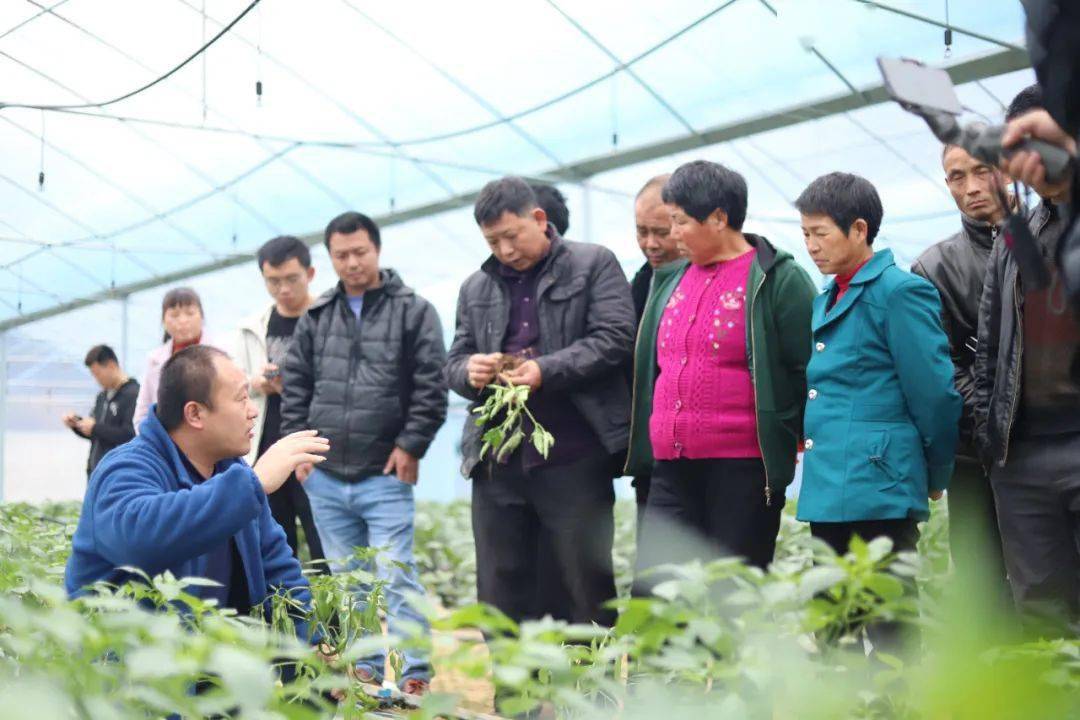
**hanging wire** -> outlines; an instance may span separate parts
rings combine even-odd
[[[202,117],[204,125],[207,119],[208,111],[207,88],[207,61],[208,53],[204,52],[201,56],[202,74]],[[201,8],[202,26],[202,41],[205,45],[206,40],[207,26],[206,0],[202,0]]]
[[[389,178],[389,208],[392,213],[396,208],[396,186],[397,164],[395,155],[390,157]]]
[[[947,59],[951,58],[952,52],[953,32],[951,26],[949,0],[945,0],[945,17],[944,44],[945,44],[944,57]]]
[[[263,85],[261,77],[262,61],[262,27],[263,29],[261,7],[256,12],[256,81],[255,85],[256,99],[256,107],[262,107]]]
[[[207,42],[178,64],[164,74],[149,82],[135,89],[117,97],[103,101],[74,104],[52,104],[14,103],[0,102],[0,109],[11,107],[17,107],[46,110],[59,110],[101,108],[117,103],[135,96],[159,84],[169,78],[204,53],[215,43],[226,34],[262,0],[253,0],[246,8]]]
[[[618,86],[619,74],[612,75],[611,82],[610,104],[612,133],[611,138],[612,149],[618,148],[619,138],[618,93]]]
[[[45,165],[45,148],[46,144],[45,133],[45,112],[41,110],[41,122],[40,145],[39,163],[38,186],[39,192],[43,191],[45,180],[44,163]]]

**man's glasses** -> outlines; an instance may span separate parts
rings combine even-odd
[[[284,286],[296,287],[302,281],[303,277],[300,273],[279,278],[278,277],[264,278],[267,287],[272,290],[277,290]]]

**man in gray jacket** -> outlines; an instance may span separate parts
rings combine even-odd
[[[614,614],[601,606],[615,595],[612,567],[614,455],[623,455],[628,441],[630,394],[623,367],[631,355],[635,323],[629,285],[612,251],[600,246],[563,240],[547,219],[528,183],[517,177],[507,177],[487,184],[477,200],[473,214],[493,254],[462,286],[459,296],[455,334],[446,370],[448,386],[477,406],[488,397],[487,386],[497,380],[530,387],[528,406],[534,418],[554,436],[554,445],[546,457],[526,441],[501,462],[480,455],[485,428],[476,427],[473,414],[467,419],[462,443],[464,475],[473,479],[472,516],[477,558],[478,597],[517,620],[549,615],[578,623],[611,624]],[[538,570],[538,552],[549,553],[563,580],[565,593],[540,592],[545,573]],[[526,437],[533,428],[526,420]]]
[[[307,491],[326,557],[347,562],[357,547],[385,548],[387,555],[378,557],[377,570],[385,585],[389,631],[405,630],[405,623],[426,624],[422,615],[406,603],[408,592],[423,593],[413,560],[414,486],[418,479],[418,465],[447,415],[447,395],[441,374],[446,358],[441,325],[433,305],[408,288],[394,270],[379,268],[380,236],[376,223],[362,213],[348,212],[330,221],[324,239],[339,283],[314,301],[297,325],[285,364],[282,398],[282,434],[309,427],[331,440],[326,462],[315,469],[300,466],[296,473]],[[407,652],[398,686],[407,693],[426,693],[431,674],[429,659]],[[357,663],[358,676],[366,682],[382,682],[386,656],[379,654]]]

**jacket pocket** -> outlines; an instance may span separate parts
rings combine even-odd
[[[583,277],[574,277],[563,284],[556,284],[549,291],[539,309],[541,316],[545,316],[550,320],[557,333],[556,337],[542,339],[544,343],[554,349],[562,349],[585,334],[585,319],[588,302],[585,294],[586,282]],[[544,317],[540,319],[543,328]]]
[[[885,491],[892,490],[902,479],[896,469],[889,460],[888,453],[890,442],[890,435],[888,430],[879,430],[870,432],[868,451],[868,459],[872,468],[886,481],[884,485],[880,486],[878,490]]]

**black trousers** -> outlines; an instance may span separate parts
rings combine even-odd
[[[1017,438],[1011,445],[1006,466],[992,469],[991,476],[1009,581],[1015,602],[1029,616],[1042,616],[1052,621],[1076,621],[1080,615],[1080,434],[1033,438]]]
[[[291,475],[285,483],[275,492],[267,496],[272,516],[285,531],[287,541],[295,556],[299,558],[297,523],[298,518],[303,528],[312,560],[320,560],[325,558],[319,536],[314,522],[309,499],[302,485],[297,479],[295,475]],[[324,563],[321,568],[326,568]]]
[[[810,523],[811,535],[826,542],[839,556],[847,553],[851,539],[856,535],[868,542],[878,537],[888,537],[893,541],[893,553],[916,551],[919,534],[917,521],[913,519],[885,519],[847,522]],[[918,634],[914,626],[905,627],[904,623],[893,621],[881,621],[866,624],[867,635],[875,649],[893,654],[902,652],[905,646],[913,646],[918,640]],[[907,592],[913,594],[918,591],[912,582],[902,579]]]
[[[658,565],[729,556],[740,556],[750,565],[765,569],[773,559],[784,501],[783,495],[775,496],[768,503],[765,494],[766,480],[764,466],[760,459],[683,459],[670,461],[663,460],[655,462],[639,541],[635,594],[647,594],[658,578],[645,573]]]
[[[995,502],[990,480],[979,461],[958,456],[946,497],[948,506],[950,550],[961,592],[996,613],[1007,611],[1011,606],[1011,602]]]
[[[616,595],[612,564],[614,494],[609,455],[601,452],[573,463],[524,471],[517,456],[506,466],[484,461],[473,473],[472,520],[476,551],[478,600],[493,605],[515,621],[540,618],[546,615],[571,622],[613,625],[616,613],[601,606]]]

